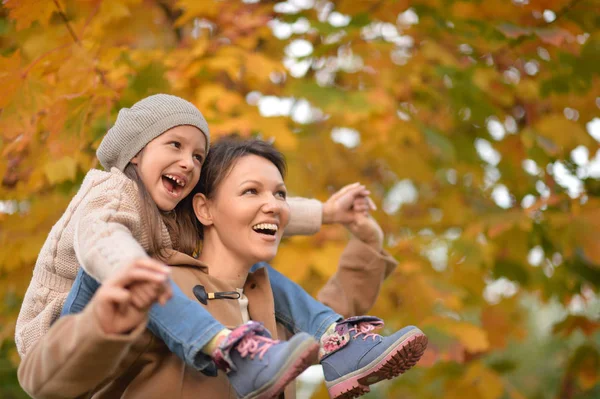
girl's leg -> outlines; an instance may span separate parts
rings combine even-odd
[[[151,307],[149,314],[148,328],[154,334],[163,340],[169,349],[188,364],[209,375],[216,375],[216,368],[210,356],[202,352],[202,348],[218,333],[225,329],[200,303],[190,300],[175,283],[171,282],[173,297],[163,306],[156,304]],[[80,268],[63,308],[62,315],[82,312],[85,305],[89,302],[100,285],[96,280]]]
[[[217,334],[225,329],[199,302],[189,299],[172,281],[173,297],[163,306],[156,304],[150,308],[148,328],[158,337],[162,339],[170,350],[189,365],[208,375],[216,375],[217,367],[227,372],[229,380],[239,397],[256,397],[260,394],[266,397],[275,397],[299,374],[308,367],[318,350],[318,343],[307,333],[298,333],[288,341],[275,341],[270,338],[270,334],[261,324],[252,321],[237,328],[223,338],[222,342],[210,357],[201,351]],[[80,312],[91,299],[100,285],[96,280],[80,268],[62,311],[62,315]]]
[[[359,316],[345,319],[309,295],[298,285],[265,263],[260,263],[253,266],[252,271],[262,267],[267,268],[274,296],[276,319],[292,332],[302,331],[312,334],[320,343],[319,360],[323,368],[326,384],[331,398],[356,397],[370,391],[368,386],[382,380],[396,377],[415,365],[423,354],[427,345],[427,339],[420,329],[413,326],[406,327],[387,337],[383,337],[373,331],[383,327],[383,320],[370,316]]]
[[[276,319],[292,333],[305,332],[309,333],[318,341],[326,330],[334,323],[344,318],[327,306],[323,304],[307,293],[304,289],[284,275],[279,272],[267,263],[259,263],[253,266],[252,272],[262,267],[267,268],[270,282],[274,298]]]

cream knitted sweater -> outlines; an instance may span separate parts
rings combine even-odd
[[[68,206],[66,211],[52,228],[40,252],[33,271],[33,276],[25,295],[16,325],[15,340],[20,357],[25,355],[30,347],[49,330],[50,326],[59,316],[80,265],[95,278],[102,281],[117,269],[138,258],[147,257],[150,239],[143,226],[141,208],[135,183],[114,167],[110,172],[91,170],[86,176],[78,192]],[[291,218],[285,235],[312,234],[320,229],[322,209],[320,201],[301,198],[290,198]],[[170,249],[171,243],[166,226],[162,223],[161,236],[166,247]]]

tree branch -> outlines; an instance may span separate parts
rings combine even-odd
[[[70,34],[75,42],[80,46],[80,42],[77,36],[72,28],[70,23],[66,15],[61,8],[59,2],[58,4],[58,0],[53,0],[54,3],[58,10],[58,11],[62,18]]]

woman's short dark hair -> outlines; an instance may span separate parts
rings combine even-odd
[[[214,196],[216,189],[222,181],[229,173],[238,160],[249,155],[255,155],[266,159],[274,164],[284,179],[286,172],[286,163],[284,155],[276,149],[271,144],[259,139],[252,139],[242,138],[238,136],[226,136],[216,141],[211,147],[207,157],[203,165],[199,181],[193,193],[203,193],[208,199]]]

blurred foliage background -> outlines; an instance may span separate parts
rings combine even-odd
[[[389,278],[373,313],[385,319],[389,330],[415,323],[430,336],[430,347],[418,367],[401,378],[374,386],[370,398],[449,398],[498,399],[600,397],[600,181],[600,2],[596,0],[305,0],[272,1],[145,0],[3,0],[0,11],[0,394],[1,398],[24,397],[15,378],[18,359],[13,340],[15,319],[39,249],[52,225],[59,218],[89,167],[98,167],[94,150],[121,108],[157,91],[172,93],[194,102],[207,118],[214,136],[234,132],[272,139],[290,160],[289,187],[294,194],[322,199],[345,184],[358,180],[368,185],[380,208],[374,213],[387,234],[386,248],[401,262],[396,272]],[[333,226],[310,238],[297,237],[285,242],[274,264],[314,293],[334,271],[347,233]],[[314,397],[327,397],[322,387]]]

